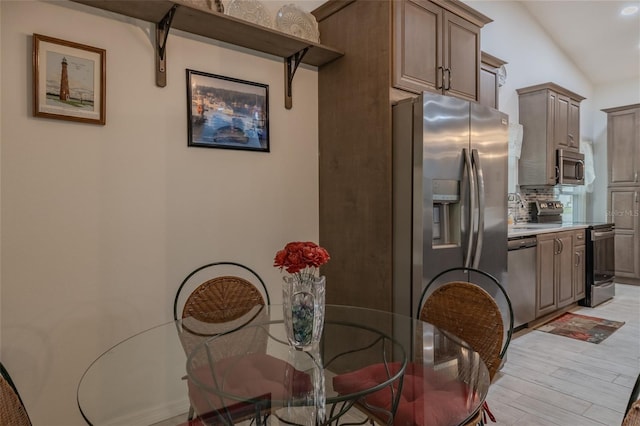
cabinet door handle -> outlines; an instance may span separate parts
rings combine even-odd
[[[559,247],[559,253],[562,253],[563,251],[563,244],[562,240],[558,239]]]
[[[437,83],[435,88],[439,90],[443,88],[444,84],[444,72],[445,70],[443,66],[438,66],[437,69],[440,72],[438,73],[436,73],[436,79],[438,78],[438,74],[440,75],[440,82],[439,84]]]
[[[636,171],[634,175],[634,182],[638,182],[638,172]]]
[[[448,91],[451,89],[451,70],[450,68],[446,68],[445,70],[447,73],[447,88],[446,86],[445,90]]]
[[[576,252],[575,255],[576,260],[575,265],[577,268],[580,265],[581,261],[581,257],[579,252]]]
[[[556,239],[554,239],[554,255],[556,255],[560,253],[559,248],[559,241],[556,237]]]
[[[634,194],[635,203],[638,203],[639,199],[638,201],[638,193],[637,190]]]
[[[558,166],[555,166],[555,176],[553,176],[550,178],[554,180],[554,182],[558,182],[560,174],[560,170]]]

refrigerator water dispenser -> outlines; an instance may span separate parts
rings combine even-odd
[[[432,180],[433,200],[433,221],[432,236],[434,248],[441,247],[460,246],[460,189],[459,181],[455,180]]]

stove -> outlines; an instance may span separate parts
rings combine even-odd
[[[588,226],[586,230],[586,286],[585,299],[581,304],[591,307],[593,307],[615,296],[615,251],[614,247],[615,227],[613,223],[593,223]]]

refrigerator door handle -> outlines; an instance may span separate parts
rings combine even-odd
[[[477,269],[479,265],[483,244],[485,220],[485,188],[483,170],[480,161],[479,154],[477,149],[473,149],[472,154],[473,168],[475,169],[478,200],[478,212],[477,237],[474,258],[472,267]]]
[[[475,176],[473,170],[473,166],[469,152],[465,147],[463,153],[464,160],[469,182],[470,205],[468,210],[469,214],[469,223],[468,230],[467,251],[464,260],[464,267],[470,267],[472,263],[472,259],[474,244],[474,214],[476,206],[476,185]]]

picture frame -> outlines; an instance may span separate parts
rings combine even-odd
[[[106,50],[99,48],[38,34],[33,34],[33,116],[103,125],[106,123]]]
[[[188,146],[193,147],[218,148],[270,152],[268,113],[269,98],[268,93],[268,85],[214,74],[186,69],[187,89]]]

